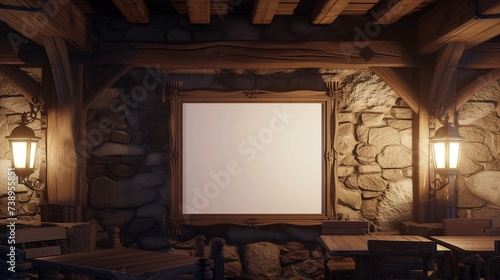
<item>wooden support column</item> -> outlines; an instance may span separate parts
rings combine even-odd
[[[42,92],[47,105],[47,187],[48,203],[72,206],[82,206],[86,204],[86,193],[84,189],[85,167],[82,155],[85,151],[85,142],[82,135],[84,117],[82,103],[83,71],[81,66],[70,65],[67,56],[67,51],[63,42],[56,38],[46,38],[44,42],[51,65],[43,67],[43,81]]]
[[[417,222],[431,222],[431,218],[430,214],[432,207],[430,197],[430,179],[429,164],[430,160],[429,127],[429,82],[432,70],[428,68],[421,68],[419,74],[418,105],[418,113],[414,114],[412,128],[413,138],[413,157],[415,161],[413,173],[414,198],[413,207],[413,219]]]

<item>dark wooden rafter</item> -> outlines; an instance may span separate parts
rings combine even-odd
[[[375,23],[382,25],[386,25],[394,23],[409,13],[425,0],[383,0],[379,2],[379,3],[377,8],[370,13],[374,16]]]
[[[114,65],[109,68],[97,81],[93,81],[90,85],[84,92],[83,109],[87,109],[92,103],[99,95],[103,91],[110,87],[113,83],[125,74],[134,66],[131,65]]]
[[[21,34],[27,39],[31,40],[43,46],[43,37],[61,37],[67,42],[68,46],[79,51],[90,51],[92,42],[88,39],[90,36],[86,16],[74,5],[72,1],[48,1],[41,6],[38,1],[10,0],[5,0],[1,4],[30,8],[40,8],[41,10],[36,12],[22,11],[4,9],[0,9],[0,19]]]
[[[430,97],[434,105],[439,106],[444,103],[445,107],[449,105],[449,101],[454,102],[454,100],[450,100],[448,94],[453,81],[453,78],[456,72],[457,66],[464,51],[465,47],[465,43],[449,43],[441,49],[437,57],[432,80],[430,86]],[[434,113],[441,113],[439,112],[431,112]]]
[[[191,23],[194,24],[209,24],[210,22],[210,0],[185,0],[187,1],[187,5],[188,15]]]
[[[35,103],[33,99],[40,96],[41,89],[41,85],[37,82],[23,70],[19,69],[19,67],[11,65],[0,65],[0,76],[4,78],[20,91],[27,100],[35,105],[40,105]]]
[[[465,52],[459,64],[459,68],[470,69],[491,69],[500,68],[500,43],[484,43],[471,49],[466,51]]]
[[[350,0],[319,0],[313,10],[311,18],[313,24],[331,24],[340,14],[346,7],[349,4]]]
[[[121,13],[129,23],[134,23],[145,24],[149,22],[149,11],[144,1],[145,0],[113,0],[114,5],[118,8]]]
[[[414,61],[406,52],[399,42],[387,41],[372,41],[364,47],[369,49],[374,54],[368,61],[360,55],[363,47],[356,42],[349,41],[345,42],[319,41],[298,43],[285,43],[242,41],[228,41],[226,42],[212,42],[192,44],[105,43],[100,43],[100,64],[129,64],[139,67],[158,66],[182,69],[196,68],[201,69],[212,69],[215,64],[218,68],[235,69],[255,69],[330,68],[365,69],[372,66],[406,67],[416,66]]]
[[[62,104],[70,103],[73,98],[73,81],[71,73],[71,69],[68,57],[68,53],[65,42],[62,38],[54,37],[44,37],[44,46],[46,50],[50,63],[52,71],[54,78],[55,87],[59,102]]]
[[[436,51],[441,47],[448,43],[457,42],[461,42],[465,43],[467,49],[474,47],[500,34],[500,19],[475,19],[470,6],[467,0],[442,0],[433,9],[419,18],[418,23],[418,36],[419,42],[418,53],[431,53]],[[484,14],[500,14],[500,1],[494,0],[482,0],[480,3],[480,11]]]
[[[280,2],[280,0],[255,0],[253,5],[252,16],[252,23],[255,24],[270,24],[273,18],[276,13],[276,11]]]
[[[500,69],[496,69],[494,70],[490,70],[478,76],[466,84],[461,87],[457,92],[456,99],[456,108],[460,108],[481,89],[500,79]]]
[[[401,97],[415,113],[419,111],[419,106],[418,95],[416,91],[412,85],[407,81],[395,70],[391,68],[387,67],[371,67],[369,68],[397,93],[401,96]]]

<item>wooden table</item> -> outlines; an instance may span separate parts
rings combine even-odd
[[[430,238],[435,241],[439,244],[449,248],[453,251],[453,266],[455,270],[454,272],[458,277],[459,273],[459,263],[464,260],[468,256],[473,254],[477,254],[486,260],[496,255],[494,241],[496,240],[500,240],[500,236],[431,236]]]
[[[36,258],[31,261],[33,266],[38,268],[42,271],[55,270],[110,279],[125,279],[129,280],[143,276],[148,273],[160,273],[168,275],[175,275],[193,272],[196,270],[196,262],[199,258],[184,255],[164,253],[143,250],[123,248],[108,249],[46,257]]]
[[[321,235],[318,239],[319,244],[330,254],[334,256],[346,256],[355,258],[356,272],[356,279],[372,279],[376,273],[370,265],[373,261],[368,251],[368,240],[380,240],[403,241],[435,242],[431,240],[420,236],[408,235],[380,235]],[[438,255],[450,255],[451,253],[450,249],[440,245],[437,246]]]
[[[451,249],[455,252],[460,252],[468,255],[471,254],[477,254],[481,256],[486,258],[491,257],[495,255],[495,251],[494,240],[500,240],[500,236],[431,236],[431,239],[436,241],[437,243],[447,247]]]

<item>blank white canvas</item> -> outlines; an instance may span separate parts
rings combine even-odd
[[[323,107],[320,103],[182,103],[182,180],[183,214],[322,214],[324,190],[323,141]]]

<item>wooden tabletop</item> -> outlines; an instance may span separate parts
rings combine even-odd
[[[422,236],[408,235],[321,235],[318,239],[318,241],[322,247],[326,249],[331,255],[350,256],[355,256],[368,255],[368,246],[367,244],[368,240],[380,240],[403,241],[433,242],[433,241]],[[438,245],[437,248],[438,254],[442,254],[451,252],[448,248]]]
[[[453,250],[460,251],[465,253],[470,254],[491,255],[495,253],[494,240],[500,240],[500,236],[431,236],[431,239],[435,240],[437,243],[447,247]]]
[[[195,263],[199,258],[184,255],[155,252],[143,250],[124,248],[109,249],[78,253],[47,257],[36,258],[31,261],[33,266],[39,268],[52,269],[74,273],[107,278],[115,278],[127,276],[130,277],[152,272],[159,272],[172,275],[186,273],[195,271],[196,267]]]

